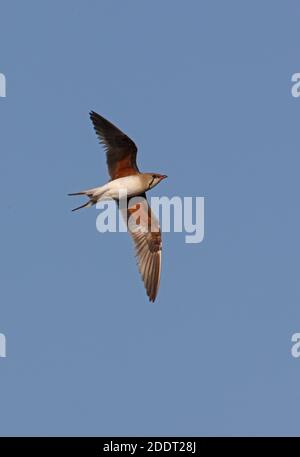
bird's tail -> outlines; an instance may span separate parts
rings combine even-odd
[[[96,203],[91,200],[89,200],[89,201],[82,205],[73,209],[72,208],[72,212],[76,211],[82,208],[87,207],[87,208],[90,207]]]
[[[97,203],[102,193],[103,192],[99,192],[100,188],[95,188],[91,189],[87,190],[68,194],[70,196],[79,196],[84,195],[82,196],[87,196],[89,199],[86,203],[80,206],[73,209],[72,210],[72,211],[76,211],[82,208],[89,207],[90,207]]]
[[[92,198],[93,194],[93,189],[89,189],[91,190],[82,191],[68,194],[70,196],[79,196],[84,195],[88,197],[89,199],[85,204],[81,205],[80,206],[73,209],[72,210],[73,212],[79,210],[79,209],[87,207],[87,208],[92,206],[92,205],[96,203],[96,201]]]
[[[87,195],[86,192],[87,191],[80,191],[82,192],[69,193],[68,196],[74,196],[83,195]]]

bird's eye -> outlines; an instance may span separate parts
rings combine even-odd
[[[157,178],[156,177],[156,175],[152,175],[153,179]]]

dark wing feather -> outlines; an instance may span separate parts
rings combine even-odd
[[[140,202],[132,205],[128,204],[127,217],[128,229],[134,242],[138,267],[150,301],[155,301],[159,289],[161,266],[161,252],[162,246],[161,233],[158,221],[148,204],[145,193],[140,196]],[[138,209],[138,213],[134,214]]]
[[[139,172],[136,162],[137,148],[134,142],[120,130],[107,120],[92,110],[90,113],[90,117],[93,123],[94,128],[99,139],[100,143],[104,145],[106,151],[108,170],[112,179],[116,179],[125,176],[136,174]]]

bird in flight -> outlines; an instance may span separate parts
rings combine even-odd
[[[85,204],[71,210],[73,211],[96,204],[100,200],[114,199],[119,205],[121,192],[126,192],[125,222],[134,242],[138,267],[150,301],[154,302],[157,295],[160,281],[162,244],[159,224],[146,199],[146,192],[154,187],[168,176],[155,173],[140,173],[136,161],[137,147],[131,139],[110,122],[95,112],[91,110],[90,117],[99,140],[106,152],[108,170],[111,180],[105,185],[68,195],[83,195],[89,198]],[[131,197],[138,197],[138,203],[130,203]],[[134,217],[135,212],[138,217]]]

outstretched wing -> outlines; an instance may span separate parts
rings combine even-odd
[[[120,130],[107,120],[92,110],[90,113],[90,117],[93,123],[94,128],[99,139],[100,143],[104,145],[106,151],[108,170],[112,179],[116,179],[125,176],[136,174],[139,172],[136,162],[137,148],[134,142]]]
[[[139,196],[139,203],[135,204],[131,204],[129,203],[127,211],[127,219],[128,230],[132,237],[134,242],[138,267],[150,301],[154,302],[158,292],[160,280],[161,264],[161,254],[162,246],[161,233],[158,221],[148,204],[145,193]]]

